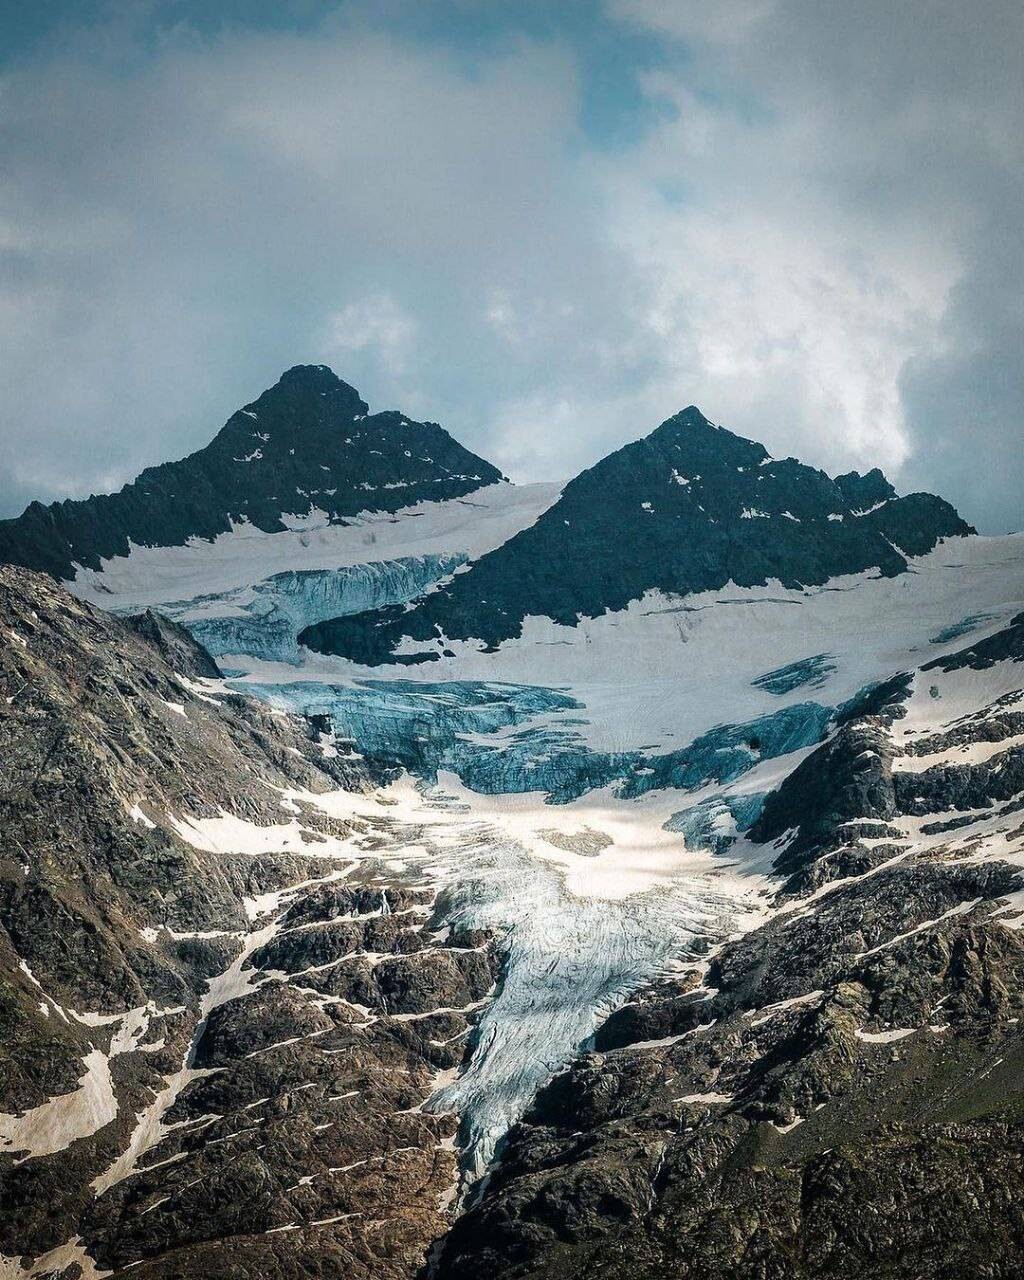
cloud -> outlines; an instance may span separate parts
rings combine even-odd
[[[13,512],[29,497],[81,494],[127,480],[143,466],[200,447],[228,415],[297,361],[328,361],[372,403],[435,419],[519,479],[569,475],[692,401],[720,422],[832,470],[883,463],[904,485],[927,484],[962,502],[967,517],[992,529],[1020,523],[1020,408],[1022,96],[1015,63],[1024,17],[1004,0],[987,7],[985,21],[949,3],[850,6],[807,0],[726,0],[716,5],[616,0],[591,18],[631,58],[629,33],[642,32],[658,51],[634,65],[645,127],[605,140],[583,127],[596,87],[570,30],[527,39],[513,29],[469,55],[465,43],[380,31],[366,10],[357,26],[336,17],[295,30],[110,27],[75,33],[1,77],[5,127],[0,139],[0,508]]]
[[[663,275],[663,307],[697,317],[704,371],[721,414],[749,429],[767,410],[769,444],[800,447],[816,461],[837,466],[844,454],[862,465],[873,457],[896,470],[904,486],[929,485],[961,503],[971,519],[991,531],[1024,524],[1021,448],[1024,387],[1013,351],[1023,339],[1024,238],[1018,216],[1024,194],[1024,101],[1017,55],[1024,37],[1024,9],[1003,0],[979,11],[945,0],[897,5],[877,0],[854,6],[810,0],[734,0],[715,6],[645,0],[614,0],[619,18],[648,27],[686,48],[694,72],[686,82],[655,76],[648,87],[673,102],[675,117],[647,147],[646,167],[664,187],[674,175],[684,178],[686,197],[674,215],[667,199],[656,210],[657,256],[676,264]]]
[[[351,303],[329,316],[321,344],[326,358],[342,362],[342,368],[355,352],[373,351],[385,375],[397,377],[405,372],[418,331],[417,324],[390,295],[377,293]]]
[[[750,36],[751,29],[770,17],[775,6],[774,0],[717,0],[716,4],[695,3],[690,0],[611,0],[609,8],[614,15],[658,31],[673,38],[690,42],[731,45],[743,42]]]
[[[572,62],[562,51],[523,44],[491,59],[481,77],[438,52],[402,47],[374,33],[234,34],[230,39],[200,40],[187,30],[170,34],[152,58],[97,60],[74,51],[9,73],[2,84],[6,118],[2,147],[0,340],[4,349],[0,474],[5,474],[8,502],[36,484],[42,493],[86,492],[116,472],[125,480],[143,465],[202,444],[222,420],[292,363],[329,356],[372,401],[394,404],[405,394],[481,448],[487,443],[479,408],[490,394],[493,353],[473,351],[485,295],[510,283],[523,296],[563,288],[574,274],[591,279],[589,238],[561,220],[576,201],[579,173],[565,155],[575,133],[576,91]]]
[[[910,447],[898,380],[908,358],[932,347],[958,267],[956,251],[938,235],[921,244],[912,225],[900,226],[890,211],[833,199],[826,176],[805,168],[807,150],[794,135],[791,119],[752,122],[657,77],[649,88],[674,102],[678,113],[634,159],[637,174],[614,174],[620,234],[651,281],[649,324],[673,353],[677,382],[688,382],[717,418],[758,436],[773,448],[793,450],[831,468],[878,463],[897,470],[907,461]],[[688,191],[681,199],[671,195],[673,183],[685,174]]]

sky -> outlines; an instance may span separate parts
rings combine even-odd
[[[694,402],[714,421],[833,473],[881,465],[902,491],[940,491],[985,533],[1024,528],[1024,85],[1024,7],[1016,0],[715,0],[519,0],[49,0],[0,0],[0,517],[30,502],[113,490],[144,468],[203,446],[231,414],[296,363],[327,363],[377,408],[437,421],[516,480],[563,479]]]

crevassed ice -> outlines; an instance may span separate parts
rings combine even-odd
[[[296,638],[303,629],[320,621],[410,601],[467,561],[464,552],[407,557],[335,569],[289,570],[273,575],[253,585],[161,605],[160,611],[184,624],[214,657],[229,654],[246,655],[270,661],[298,663],[301,652]]]
[[[448,892],[448,920],[470,927],[491,930],[501,936],[505,957],[503,982],[478,1023],[467,1068],[455,1081],[440,1089],[428,1105],[433,1109],[455,1111],[461,1118],[468,1184],[484,1174],[500,1141],[530,1105],[540,1087],[584,1045],[606,1018],[672,957],[696,955],[704,938],[722,936],[737,905],[724,896],[683,884],[649,890],[620,899],[569,897],[563,875],[554,867],[541,867],[495,827],[490,827],[466,851],[466,864]]]
[[[232,686],[260,697],[281,709],[329,717],[338,736],[353,740],[361,753],[399,764],[431,780],[440,770],[455,773],[474,791],[490,794],[541,792],[561,803],[614,783],[624,798],[634,798],[662,788],[694,789],[711,780],[724,783],[736,779],[761,762],[815,745],[823,738],[832,717],[831,708],[805,701],[740,724],[720,725],[674,751],[650,754],[641,751],[601,752],[590,749],[581,734],[586,707],[565,690],[482,681],[451,681],[432,684],[424,681],[356,679],[346,685],[304,680],[275,685],[246,681]]]

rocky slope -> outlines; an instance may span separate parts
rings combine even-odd
[[[321,622],[301,633],[300,642],[313,649],[372,663],[390,660],[405,637],[418,642],[422,652],[399,659],[408,662],[437,657],[447,640],[475,638],[490,648],[520,634],[524,618],[539,615],[571,627],[579,619],[621,609],[650,590],[683,595],[724,587],[762,584],[774,579],[789,587],[823,583],[836,576],[873,570],[888,576],[907,570],[906,554],[921,555],[943,538],[973,532],[948,503],[925,493],[899,498],[880,472],[836,480],[793,459],[773,460],[762,446],[717,427],[692,406],[577,476],[537,521],[409,610],[403,608]]]
[[[390,512],[421,502],[456,498],[502,479],[497,469],[461,446],[437,424],[413,422],[395,410],[371,415],[358,393],[325,366],[297,366],[283,374],[279,382],[233,415],[209,445],[184,459],[150,468],[116,494],[50,504],[32,503],[19,518],[0,522],[0,561],[45,571],[61,579],[74,579],[77,565],[99,570],[102,560],[129,554],[130,546],[180,547],[191,538],[211,539],[244,521],[266,532],[282,531],[314,508],[332,522],[366,511]]]
[[[40,574],[0,569],[0,1170],[0,1271],[5,1275],[260,1276],[412,1277],[443,1225],[455,1182],[454,1117],[422,1112],[423,1101],[461,1062],[470,1021],[494,984],[493,962],[484,936],[432,925],[437,884],[395,863],[395,821],[369,794],[375,779],[362,760],[305,722],[290,720],[220,688],[208,657],[182,630],[150,614],[130,626],[83,605]]]

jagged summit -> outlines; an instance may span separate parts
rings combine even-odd
[[[695,405],[690,405],[665,420],[646,436],[632,443],[639,444],[648,443],[653,447],[682,449],[694,457],[705,456],[710,459],[739,462],[746,460],[759,461],[770,456],[762,445],[731,432],[712,421]]]
[[[539,614],[571,627],[580,619],[623,608],[650,590],[679,594],[778,580],[791,587],[824,583],[833,576],[873,571],[889,577],[907,569],[906,555],[923,555],[942,537],[972,532],[947,502],[926,493],[900,498],[879,470],[836,477],[791,458],[773,459],[762,445],[712,423],[694,404],[574,477],[554,506],[414,607],[317,623],[302,635],[314,647],[370,661],[386,660],[404,635],[443,650],[443,639],[480,639],[491,646],[519,634],[525,617]],[[79,566],[94,569],[137,546],[178,548],[193,538],[212,539],[243,523],[269,534],[300,526],[315,512],[315,523],[339,523],[364,511],[393,512],[426,501],[459,498],[503,478],[495,467],[465,449],[437,424],[410,420],[395,410],[371,414],[356,390],[324,365],[297,365],[231,417],[209,445],[181,461],[151,467],[115,495],[30,507],[19,519],[0,523],[0,559],[73,580]]]
[[[629,449],[637,445],[647,445],[657,451],[662,451],[662,457],[670,467],[677,467],[682,460],[688,465],[702,465],[707,469],[722,471],[729,468],[756,466],[770,459],[768,452],[760,443],[738,435],[707,418],[697,406],[691,405],[668,418],[646,436],[623,447]]]
[[[860,514],[864,514],[870,509],[897,497],[897,492],[879,468],[874,468],[863,475],[855,470],[836,477],[835,482],[852,508]]]
[[[254,401],[242,407],[229,422],[249,411],[281,411],[291,407],[293,411],[301,409],[316,416],[336,415],[341,421],[369,413],[369,407],[354,387],[340,379],[328,365],[297,365],[283,372],[277,383],[267,389]]]
[[[318,390],[343,389],[358,399],[358,394],[355,389],[338,377],[330,366],[322,364],[297,364],[284,371],[275,386],[265,391],[261,397],[272,395],[278,388],[296,385]]]
[[[670,434],[674,432],[687,429],[701,428],[713,430],[718,430],[717,425],[705,416],[698,406],[691,404],[678,411],[660,424],[650,433],[648,438],[661,434]]]
[[[99,569],[102,560],[129,553],[130,546],[182,546],[192,537],[211,539],[246,521],[269,534],[289,527],[288,516],[303,516],[316,508],[334,522],[364,511],[392,511],[424,501],[457,498],[502,479],[498,469],[461,446],[437,424],[414,421],[393,410],[372,415],[356,390],[323,365],[298,365],[284,373],[277,383],[231,416],[209,445],[181,460],[148,468],[116,494],[50,504],[33,503],[20,518],[0,522],[0,560],[47,572],[61,579],[73,579],[77,566]]]
[[[880,473],[839,481],[792,458],[773,459],[760,444],[713,425],[695,406],[689,406],[647,435],[611,453],[568,483],[559,501],[528,527],[409,611],[397,615],[339,619],[310,628],[301,640],[312,647],[366,661],[385,661],[403,637],[431,644],[434,656],[443,649],[443,639],[480,639],[491,647],[519,634],[526,616],[543,615],[565,625],[622,608],[651,589],[681,595],[735,584],[750,586],[777,580],[790,587],[821,584],[838,575],[873,571],[889,577],[907,569],[906,555],[929,551],[941,537],[972,532],[949,505],[930,495],[886,499],[862,513],[859,495],[888,485]],[[856,507],[847,495],[857,491]]]

